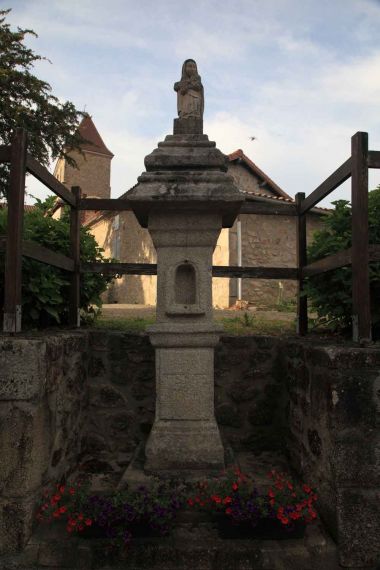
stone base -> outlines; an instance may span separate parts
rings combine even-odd
[[[150,472],[145,469],[146,460],[145,453],[145,446],[141,442],[131,462],[117,485],[117,491],[121,491],[127,488],[131,489],[135,489],[142,485],[148,488],[157,481],[156,475],[159,475],[160,479],[176,480],[180,483],[189,482],[196,482],[200,480],[212,478],[216,476],[220,477],[220,469],[216,470],[212,468],[206,469],[168,470],[160,470],[156,472]],[[231,447],[227,447],[224,451],[224,465],[226,469],[238,468],[240,464]]]
[[[176,471],[180,472],[187,471],[212,470],[217,472],[224,469],[224,451],[219,432],[216,422],[206,421],[155,421],[145,449],[147,459],[145,465],[145,471],[154,474],[158,474],[163,471]]]
[[[188,118],[178,118],[174,119],[173,133],[174,135],[183,134],[203,134],[203,119],[195,117],[190,117]]]

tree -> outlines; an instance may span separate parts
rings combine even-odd
[[[317,312],[320,322],[330,323],[334,328],[343,332],[351,329],[352,323],[352,269],[350,265],[309,278],[306,284],[306,293],[311,301],[311,308]],[[350,203],[344,199],[333,202],[335,209],[326,218],[323,230],[315,232],[313,241],[308,248],[308,262],[312,262],[352,246],[352,239],[351,222],[352,218]],[[370,272],[371,314],[374,338],[380,338],[380,263],[370,263]],[[369,193],[369,201],[368,205],[369,217],[369,244],[380,244],[380,185],[374,190]]]
[[[75,161],[66,153],[71,149],[80,150],[80,145],[85,142],[82,136],[78,133],[77,128],[80,120],[85,114],[76,109],[73,103],[68,101],[61,103],[58,98],[51,93],[51,85],[33,75],[32,70],[35,63],[42,60],[48,60],[27,47],[24,42],[27,35],[38,36],[33,30],[17,28],[17,31],[12,31],[5,18],[11,10],[0,10],[0,144],[10,145],[12,134],[18,126],[26,129],[28,133],[28,144],[29,152],[43,165],[48,166],[50,160],[62,155],[73,165]],[[6,195],[8,185],[9,169],[8,165],[0,164],[0,195]]]
[[[39,328],[68,322],[68,303],[70,287],[70,274],[66,271],[47,265],[38,262],[29,258],[23,258],[22,275],[22,317],[23,327]],[[53,202],[52,197],[48,197],[44,202],[37,200],[34,210],[25,212],[24,216],[23,237],[64,255],[70,256],[70,237],[69,216],[67,212],[59,221],[47,214]],[[80,304],[82,320],[87,321],[96,313],[95,307],[101,308],[101,295],[106,289],[108,283],[116,276],[93,273],[84,273],[81,277]],[[104,258],[103,251],[97,244],[94,238],[86,227],[81,227],[80,234],[81,262],[110,262],[114,260]],[[0,308],[3,304],[4,294],[4,253],[0,251]],[[7,217],[7,211],[4,207],[0,212],[0,235],[6,233]]]

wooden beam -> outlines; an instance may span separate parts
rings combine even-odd
[[[298,273],[297,268],[287,267],[251,267],[229,266],[212,266],[212,277],[219,277],[242,278],[269,279],[297,279]]]
[[[369,151],[368,154],[368,161],[367,163],[369,168],[380,168],[380,151]]]
[[[27,135],[25,130],[18,128],[12,140],[11,149],[10,182],[8,197],[7,238],[5,260],[4,297],[4,311],[3,332],[16,333],[21,331],[21,316],[22,299],[21,295],[22,281],[22,242],[25,186],[27,143]]]
[[[78,327],[80,326],[80,226],[80,212],[78,208],[71,206],[70,211],[70,253],[74,266],[74,270],[70,277],[70,288],[69,311],[69,323],[71,326]],[[76,205],[78,205],[81,198],[81,189],[76,186],[71,188],[72,194],[74,197]]]
[[[157,264],[137,263],[115,263],[93,262],[81,263],[81,272],[90,272],[108,274],[117,274],[121,275],[125,274],[134,275],[157,275]]]
[[[84,210],[107,211],[122,211],[131,210],[131,206],[128,200],[124,199],[106,199],[98,198],[100,199],[92,198],[85,198],[81,199],[78,206],[79,210]]]
[[[351,191],[352,219],[352,291],[353,311],[352,316],[353,338],[354,342],[371,341],[371,322],[370,299],[368,231],[368,134],[364,132],[357,132],[351,139],[352,182]]]
[[[27,162],[26,164],[28,172],[32,174],[41,182],[51,190],[58,196],[67,203],[71,205],[75,205],[75,199],[67,188],[60,182],[43,166],[29,154],[27,156]]]
[[[213,277],[235,277],[265,279],[297,279],[298,273],[297,268],[279,267],[249,267],[227,266],[212,266],[212,273]],[[83,263],[81,266],[81,272],[92,272],[110,274],[114,273],[120,275],[124,274],[145,275],[157,275],[157,264],[131,263],[97,263]]]
[[[299,335],[303,335],[307,334],[308,328],[308,315],[307,298],[304,292],[303,267],[307,265],[307,239],[306,216],[302,212],[305,201],[305,193],[297,193],[295,197],[298,213],[296,227],[296,251],[298,274],[297,299],[297,332]]]
[[[303,277],[307,277],[316,275],[342,267],[346,266],[351,264],[351,248],[341,251],[316,261],[309,264],[303,267],[302,274]]]
[[[284,203],[283,205],[279,205],[275,203],[271,204],[266,202],[259,202],[247,200],[243,204],[240,210],[240,214],[274,215],[296,216],[297,212],[295,204]]]
[[[0,163],[3,162],[10,162],[11,160],[11,145],[0,145]]]
[[[75,271],[74,270],[74,264],[73,260],[66,256],[60,253],[55,252],[35,242],[27,240],[23,240],[22,245],[22,255],[43,263],[71,272]]]
[[[333,173],[319,186],[303,201],[301,211],[300,209],[300,214],[304,214],[308,211],[350,177],[351,173],[351,156]]]

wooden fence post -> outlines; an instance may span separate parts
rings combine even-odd
[[[357,132],[351,140],[352,181],[351,192],[352,218],[352,299],[353,305],[352,324],[353,341],[358,342],[371,340],[371,318],[369,272],[368,197],[368,134],[364,132]]]
[[[25,129],[17,128],[11,144],[10,180],[8,200],[7,239],[6,243],[5,266],[4,299],[4,311],[3,332],[16,333],[21,331],[22,307],[21,289],[22,285],[22,241],[26,166],[27,144],[27,135]]]
[[[296,228],[297,232],[296,238],[297,242],[297,257],[298,279],[297,302],[297,334],[302,335],[306,335],[308,328],[307,297],[303,294],[304,290],[304,282],[302,272],[304,267],[307,263],[306,240],[306,214],[300,214],[301,206],[304,199],[305,201],[305,193],[297,193],[295,197],[296,206],[298,211]]]
[[[81,189],[78,187],[72,187],[71,190],[74,195],[76,203],[76,207],[70,206],[70,255],[74,262],[74,270],[70,276],[70,289],[69,312],[69,323],[71,326],[78,327],[80,326],[80,226],[80,212],[78,208],[79,202],[81,198]]]

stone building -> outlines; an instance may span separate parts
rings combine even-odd
[[[242,266],[267,266],[290,267],[296,265],[296,220],[294,216],[259,215],[241,214],[232,228],[222,229],[214,252],[213,265],[239,265],[239,259]],[[115,258],[123,262],[138,263],[156,263],[154,247],[147,230],[141,228],[132,211],[118,212],[86,212],[84,220],[107,256]],[[80,169],[70,167],[64,159],[59,159],[53,174],[69,188],[78,184],[87,197],[110,198],[110,166],[113,155],[106,147],[91,118],[86,116],[79,127],[82,136],[90,142],[82,147],[83,155],[78,152],[72,154]],[[222,308],[232,306],[239,298],[256,306],[273,306],[285,299],[295,299],[296,282],[264,279],[213,278],[213,305]],[[229,172],[234,178],[239,189],[257,201],[274,203],[278,206],[293,202],[292,198],[239,149],[229,155]],[[103,300],[110,303],[134,303],[152,305],[156,304],[156,276],[126,275],[112,283]],[[313,232],[321,226],[321,218],[326,211],[316,207],[307,217],[308,239],[312,237]],[[119,197],[127,198],[128,190]]]

